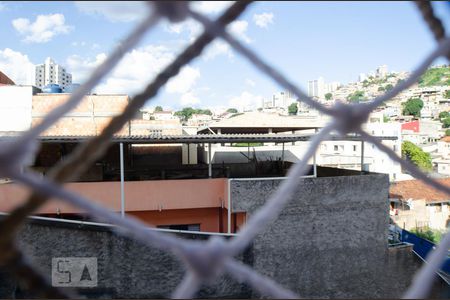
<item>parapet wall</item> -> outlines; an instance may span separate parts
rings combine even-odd
[[[388,216],[388,179],[387,175],[371,174],[362,176],[348,176],[299,179],[297,190],[279,218],[257,237],[246,251],[238,259],[303,297],[310,298],[396,298],[401,297],[421,263],[416,261],[409,247],[393,253],[387,246]],[[23,229],[19,237],[19,243],[37,267],[50,279],[52,257],[96,257],[98,262],[98,286],[94,288],[84,288],[77,291],[82,295],[92,298],[154,298],[169,297],[184,275],[184,265],[170,253],[147,247],[135,241],[111,233],[110,227],[72,224],[56,221],[34,220]],[[237,181],[233,179],[231,189],[233,211],[246,211],[249,218],[262,205],[280,184],[280,180]],[[244,284],[237,283],[232,277],[224,276],[210,286],[204,286],[197,297],[202,298],[256,298],[260,296]],[[34,296],[17,287],[16,281],[0,271],[0,298],[28,298]],[[179,236],[190,239],[207,239],[209,235],[190,233]]]
[[[387,175],[371,174],[369,175],[311,178],[299,179],[296,191],[278,219],[254,240],[251,251],[254,258],[254,268],[265,275],[275,278],[280,283],[306,298],[346,298],[351,297],[366,298],[382,297],[384,293],[378,288],[380,277],[383,272],[383,263],[387,247],[388,219],[388,190],[389,184]],[[231,199],[233,211],[246,211],[249,219],[257,209],[261,207],[279,186],[282,180],[236,181],[231,182]]]

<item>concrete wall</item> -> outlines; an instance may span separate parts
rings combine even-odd
[[[137,242],[114,234],[104,227],[96,226],[62,224],[58,222],[36,221],[22,229],[19,240],[22,248],[31,258],[35,266],[51,281],[51,261],[53,257],[96,257],[98,264],[98,286],[94,288],[78,288],[78,294],[92,298],[156,298],[169,297],[184,275],[184,265],[173,254],[153,248],[149,248]],[[198,297],[209,298],[213,297],[226,298],[249,298],[250,290],[246,285],[237,283],[228,276],[224,276],[211,286],[204,286],[200,292]],[[0,270],[0,298],[28,298],[34,295],[17,288],[17,283],[9,277],[5,270]],[[208,235],[180,234],[180,237],[190,239],[208,239]],[[246,260],[241,255],[240,260]]]
[[[33,86],[0,86],[0,131],[9,131],[18,132],[28,130],[31,125],[31,116],[32,102]]]
[[[80,103],[72,110],[54,124],[41,135],[55,136],[63,135],[98,135],[114,116],[120,114],[128,103],[130,98],[126,95],[119,95],[86,95]],[[68,100],[71,94],[39,94],[32,97],[32,126],[38,125],[48,113]],[[116,134],[123,135],[128,135],[130,130],[129,122]]]
[[[421,263],[413,260],[411,249],[391,254],[387,244],[388,224],[388,179],[387,175],[371,174],[367,175],[299,179],[299,184],[295,195],[283,210],[281,216],[256,238],[239,260],[306,298],[398,298],[403,294]],[[99,284],[97,288],[79,290],[81,294],[91,297],[120,298],[142,298],[167,297],[180,281],[183,273],[183,265],[169,253],[146,247],[127,238],[116,236],[103,227],[97,226],[61,224],[57,222],[40,223],[36,221],[21,231],[19,242],[34,262],[49,277],[52,257],[97,257],[99,266]],[[280,184],[279,180],[232,181],[231,192],[233,211],[247,211],[247,218],[251,218],[255,211],[264,204],[270,195]],[[224,298],[261,297],[256,292],[228,277],[223,277],[210,287],[203,288],[198,297]],[[16,290],[16,283],[5,275],[0,281],[0,298],[33,296]],[[182,236],[193,239],[206,239],[206,235],[187,234]]]
[[[227,198],[227,180],[222,178],[216,178],[212,179],[161,180],[145,181],[128,181],[124,183],[125,207],[125,212],[136,211],[153,211],[181,209],[228,207]],[[115,211],[120,211],[120,182],[73,182],[65,184],[66,189],[79,193],[96,203]],[[11,211],[14,207],[23,202],[28,192],[22,185],[11,183],[0,185],[0,212],[6,212]],[[40,209],[38,213],[48,213],[52,214],[59,213],[78,213],[83,212],[83,210],[60,201],[53,199]]]
[[[373,174],[371,175],[299,179],[297,190],[287,206],[283,210],[281,216],[253,241],[252,255],[254,259],[254,268],[265,275],[276,278],[279,283],[291,288],[304,297],[310,298],[369,297],[381,297],[385,294],[378,288],[383,272],[383,262],[386,254],[388,222],[388,176]],[[256,210],[263,205],[280,184],[281,180],[263,180],[259,181],[231,181],[232,211],[246,211],[249,219]]]

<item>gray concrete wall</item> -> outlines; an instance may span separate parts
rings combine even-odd
[[[388,228],[388,179],[386,175],[373,174],[361,176],[348,176],[299,179],[297,191],[278,219],[253,241],[252,245],[238,259],[306,298],[398,298],[403,294],[421,263],[414,259],[410,248],[395,252],[388,250],[387,240]],[[52,257],[98,257],[98,288],[86,288],[79,290],[79,294],[92,298],[155,298],[168,297],[180,281],[184,273],[183,264],[170,253],[147,247],[135,241],[113,234],[107,227],[70,224],[53,221],[33,221],[20,232],[19,243],[37,267],[50,279]],[[256,181],[232,181],[231,196],[234,211],[246,211],[249,218],[268,198],[280,184],[280,180],[260,180]],[[261,296],[244,285],[225,275],[211,286],[203,287],[197,297],[204,298],[255,298]],[[17,283],[0,269],[0,298],[29,297],[34,296],[17,288]],[[180,234],[180,237],[191,239],[207,239],[208,235]]]
[[[388,190],[389,184],[387,175],[371,174],[373,175],[313,178],[299,179],[297,190],[288,204],[283,210],[279,218],[254,240],[252,249],[254,264],[256,270],[275,279],[285,286],[291,288],[304,297],[311,298],[317,297],[324,298],[354,297],[365,298],[381,297],[385,294],[378,288],[380,277],[383,272],[383,263],[387,247],[388,215]],[[232,181],[232,211],[247,211],[249,219],[257,209],[261,207],[280,184],[281,180],[263,180],[259,181]]]
[[[147,247],[133,240],[112,233],[107,227],[93,226],[81,226],[56,222],[50,222],[34,221],[23,229],[19,238],[20,244],[25,253],[30,257],[36,267],[51,281],[51,261],[53,257],[96,257],[98,264],[98,286],[94,288],[84,288],[78,289],[78,293],[89,298],[162,298],[169,297],[183,277],[184,271],[184,265],[171,253]],[[250,296],[250,289],[244,284],[239,284],[228,276],[224,276],[211,286],[203,286],[197,297],[206,298],[216,297],[221,298],[245,298]],[[33,297],[33,294],[17,289],[17,283],[10,278],[3,270],[0,274],[0,298],[26,298]],[[194,239],[208,239],[208,235],[184,234],[179,234],[181,238]]]

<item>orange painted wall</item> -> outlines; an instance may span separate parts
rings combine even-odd
[[[226,193],[226,179],[195,179],[191,180],[170,180],[148,181],[133,181],[125,182],[125,209],[127,212],[134,211],[158,211],[160,208],[164,210],[221,207],[226,204],[225,191]],[[120,182],[87,182],[85,183],[67,183],[65,186],[69,189],[86,197],[97,203],[116,211],[120,211]],[[14,207],[23,202],[26,195],[28,195],[27,191],[21,186],[11,183],[11,184],[0,184],[0,211],[5,212],[11,211]],[[51,201],[38,211],[41,213],[78,213],[83,212],[77,208],[60,201]]]
[[[200,224],[200,230],[207,232],[227,232],[228,227],[227,196],[227,179],[196,179],[194,180],[170,180],[125,182],[126,213],[136,217],[147,223],[157,226],[159,225]],[[85,183],[68,183],[65,187],[90,199],[95,202],[118,212],[120,208],[120,182],[89,182]],[[29,195],[28,191],[20,185],[10,184],[0,184],[0,211],[5,212],[11,211]],[[79,209],[60,201],[52,200],[37,212],[49,216],[79,213],[84,213]],[[238,230],[245,222],[245,213],[236,213],[231,215],[231,232]]]

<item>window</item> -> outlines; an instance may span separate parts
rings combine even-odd
[[[355,145],[353,145],[353,151],[356,152],[357,150],[357,146]]]
[[[164,229],[178,230],[193,231],[200,231],[200,224],[177,224],[175,225],[161,225],[157,226],[157,228]]]
[[[334,151],[338,151],[338,146],[336,145],[334,145]]]

